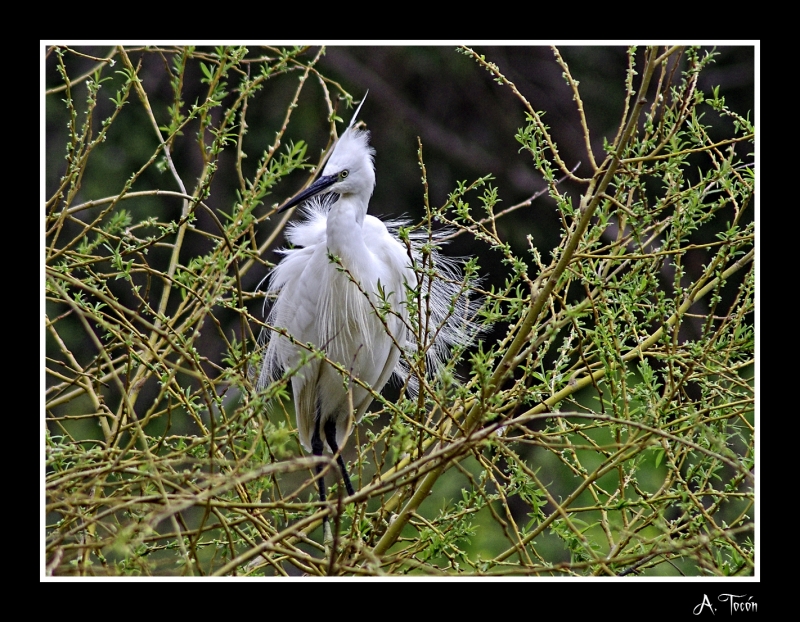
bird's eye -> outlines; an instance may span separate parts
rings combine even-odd
[[[340,180],[343,180],[347,178],[349,174],[349,172],[348,170],[344,170],[339,173]]]

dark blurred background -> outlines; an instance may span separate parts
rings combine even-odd
[[[544,183],[513,135],[525,124],[524,107],[509,88],[497,84],[489,73],[451,47],[417,47],[330,47],[317,66],[323,74],[337,80],[356,98],[370,90],[360,116],[372,132],[372,142],[376,149],[377,186],[371,208],[375,214],[421,213],[423,191],[417,161],[417,136],[422,140],[432,205],[442,205],[459,180],[471,181],[490,172],[503,202],[499,209],[518,203],[544,187]],[[495,64],[537,111],[545,111],[544,122],[550,127],[563,159],[570,166],[583,162],[576,174],[591,177],[574,98],[549,47],[479,47],[474,50]],[[597,162],[603,161],[603,139],[612,141],[619,126],[623,104],[627,52],[625,47],[565,47],[559,49],[579,87],[592,137],[592,145]],[[701,76],[698,87],[707,94],[717,85],[730,107],[744,116],[754,109],[754,49],[745,46],[718,48],[717,62]],[[542,251],[557,243],[560,227],[552,200],[544,196],[537,203],[500,223],[502,233],[510,243],[525,246],[525,236],[531,233]],[[319,120],[318,140],[326,140],[324,110],[318,102]],[[320,99],[310,80],[305,93],[311,106]],[[339,115],[347,121],[352,113],[346,110]],[[306,134],[305,139],[313,144],[314,137]]]
[[[501,199],[500,210],[524,200],[543,188],[545,184],[513,135],[526,124],[523,105],[509,88],[497,84],[489,73],[451,46],[386,46],[328,47],[316,66],[321,74],[340,83],[357,101],[370,91],[359,117],[371,132],[376,154],[377,186],[369,209],[374,215],[419,217],[423,212],[423,190],[417,156],[417,137],[421,138],[432,205],[441,205],[458,182],[492,174]],[[591,176],[575,102],[550,47],[480,46],[474,49],[496,65],[536,110],[542,111],[565,162],[571,167],[582,161],[577,175]],[[558,49],[579,85],[597,162],[603,161],[603,139],[613,140],[622,115],[627,48],[610,46],[566,46]],[[96,174],[84,180],[83,199],[116,194],[128,176],[152,154],[156,141],[150,123],[142,112],[128,109],[139,106],[135,94],[91,164]],[[697,87],[708,95],[716,85],[732,109],[743,115],[754,115],[755,75],[753,45],[716,47],[716,62],[702,73]],[[299,72],[291,72],[269,80],[249,104],[244,148],[250,155],[244,166],[251,168],[282,125],[286,108],[297,88]],[[547,249],[558,243],[561,225],[551,199],[546,196],[499,222],[501,236],[520,252],[529,233],[547,260]],[[308,159],[316,163],[330,136],[320,83],[312,76],[306,82],[284,139],[309,143]],[[57,94],[47,98],[47,196],[51,194],[64,168],[64,133],[68,116]],[[158,123],[165,123],[172,94],[164,61],[155,54],[130,52],[134,62],[143,57],[142,79]],[[235,199],[236,177],[232,170],[233,152],[230,148],[222,156],[208,205],[229,213]],[[178,169],[190,185],[202,169],[195,144],[186,139],[174,149]],[[297,172],[275,188],[263,209],[285,201],[307,181],[307,172]],[[192,63],[184,81],[184,102],[192,103],[206,94],[198,64]],[[486,270],[491,273],[497,259],[462,236],[450,246],[453,254],[480,254]],[[151,167],[133,189],[176,189],[172,180]],[[65,58],[72,77],[97,64],[90,60],[69,55]],[[47,87],[60,82],[52,55],[46,61]],[[93,56],[106,57],[111,47],[77,48]],[[339,101],[338,115],[348,123],[354,112]],[[101,97],[97,114],[110,113],[111,103]],[[561,187],[577,197],[582,188],[566,183]],[[269,53],[252,45],[250,57]],[[254,286],[260,276],[247,274],[247,285]],[[319,49],[311,47],[304,57],[311,58]],[[641,67],[643,49],[635,56]],[[163,200],[157,208],[163,218]]]

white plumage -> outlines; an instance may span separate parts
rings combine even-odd
[[[264,386],[287,370],[297,370],[291,378],[300,441],[305,449],[321,456],[324,440],[334,454],[345,443],[354,417],[357,422],[372,403],[372,394],[352,378],[379,392],[395,372],[402,377],[409,368],[402,356],[416,351],[419,315],[410,316],[419,279],[411,263],[422,264],[421,244],[431,241],[427,235],[412,238],[412,254],[396,235],[404,221],[386,222],[366,213],[375,184],[374,151],[369,144],[369,133],[352,127],[355,117],[338,141],[320,177],[310,187],[285,204],[282,210],[306,200],[303,221],[288,226],[286,238],[295,247],[281,252],[284,256],[269,276],[268,294],[274,298],[262,337],[265,346],[258,386]],[[428,329],[423,340],[434,343],[427,352],[427,371],[434,374],[453,345],[469,343],[479,331],[473,320],[476,304],[470,300],[457,263],[433,251],[424,261],[436,276],[425,275],[419,285],[426,295],[422,307],[422,325]],[[345,374],[301,345],[310,343],[345,370]],[[354,494],[341,456],[337,456],[348,494]],[[324,481],[320,477],[320,497],[325,500]]]

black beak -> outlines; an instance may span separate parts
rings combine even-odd
[[[319,178],[310,186],[288,201],[276,211],[280,213],[303,202],[305,200],[322,192],[335,183],[338,179],[338,175],[328,175]]]

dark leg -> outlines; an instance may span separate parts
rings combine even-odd
[[[317,415],[311,441],[313,455],[321,457],[323,452],[324,445],[320,433],[319,417]],[[320,501],[323,502],[326,500],[326,489],[324,477],[322,473],[323,469],[321,463],[316,469],[320,497]],[[323,542],[326,546],[333,541],[330,524],[327,515],[323,519]]]
[[[319,418],[317,418],[311,440],[312,450],[312,454],[315,456],[321,457],[323,453],[323,441],[320,435],[319,424]],[[326,490],[324,476],[321,475],[323,468],[321,464],[316,467],[316,472],[319,478],[318,480],[318,484],[320,496],[320,501],[326,501]]]
[[[324,429],[327,442],[335,456],[340,469],[345,487],[348,494],[350,496],[354,495],[354,490],[347,472],[345,464],[339,450],[336,440],[336,424],[334,420],[330,419],[325,423]]]

